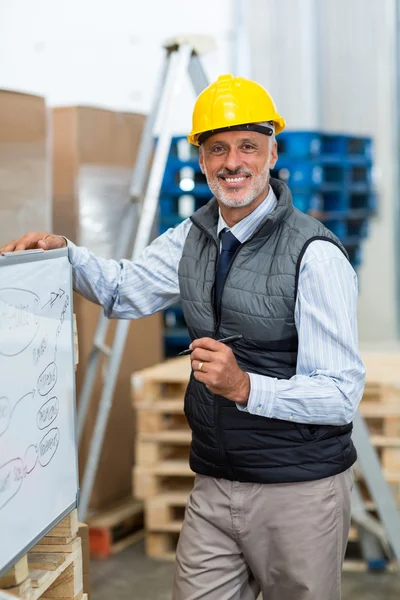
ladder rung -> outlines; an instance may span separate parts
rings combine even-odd
[[[94,344],[95,348],[96,348],[101,352],[108,357],[110,356],[112,351],[111,347],[101,342],[99,342],[95,341]]]

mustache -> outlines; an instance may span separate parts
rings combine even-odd
[[[247,176],[251,176],[252,172],[248,170],[246,170],[240,167],[236,168],[238,169],[232,170],[234,171],[225,168],[218,171],[216,175],[218,178],[223,177],[231,177],[243,175]]]

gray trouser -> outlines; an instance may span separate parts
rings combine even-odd
[[[340,600],[341,571],[350,525],[350,494],[353,481],[352,469],[338,475],[310,482],[275,484],[255,484],[234,482],[197,475],[194,487],[189,499],[177,551],[173,600],[255,600],[262,591],[264,600]]]

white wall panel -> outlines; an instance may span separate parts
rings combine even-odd
[[[253,77],[270,91],[280,111],[285,118],[290,129],[311,129],[319,126],[319,86],[318,73],[315,68],[318,32],[314,25],[317,19],[317,0],[249,0],[247,18],[250,39]]]
[[[363,341],[396,338],[396,320],[394,238],[394,207],[397,203],[395,152],[395,106],[394,102],[395,66],[395,0],[244,0],[241,4],[247,25],[251,51],[251,64],[245,68],[271,92],[290,129],[324,128],[329,131],[348,131],[375,136],[377,187],[379,194],[379,214],[373,223],[370,237],[364,247],[364,264],[360,271],[360,336]],[[215,36],[219,49],[204,58],[204,64],[210,79],[231,70],[233,29],[235,21],[235,0],[203,0],[201,4],[185,0],[140,0],[68,0],[0,0],[0,87],[44,94],[51,104],[92,104],[127,110],[148,111],[163,55],[161,45],[165,38],[182,32],[209,33]],[[194,94],[188,84],[177,102],[175,132],[184,134],[189,128]]]
[[[395,111],[395,2],[391,0],[331,0],[325,3],[323,29],[326,33],[323,48],[324,79],[322,107],[325,127],[334,131],[342,130],[374,136],[376,172],[376,185],[379,196],[379,216],[372,221],[371,234],[364,247],[364,264],[360,271],[360,295],[359,310],[360,336],[362,340],[385,340],[397,337],[396,316],[394,230],[394,208],[397,201],[395,151],[396,120]]]
[[[66,2],[59,0],[0,0],[0,88],[7,88],[45,95],[51,105],[86,104],[128,110],[148,112],[152,100],[154,89],[164,56],[162,45],[165,38],[184,33],[212,34],[217,42],[217,49],[204,57],[204,65],[210,78],[216,78],[219,73],[229,71],[232,59],[232,41],[233,18],[230,0],[202,0],[201,5],[185,0],[112,0],[70,0]],[[190,126],[191,110],[195,97],[189,84],[183,92],[176,107],[175,132],[185,134]]]
[[[395,265],[394,246],[394,208],[397,203],[395,152],[396,117],[395,112],[395,0],[316,0],[314,4],[311,0],[249,0],[248,22],[252,51],[254,77],[270,90],[290,129],[312,128],[317,127],[333,132],[348,132],[373,136],[375,147],[376,184],[379,195],[379,216],[373,220],[370,237],[364,245],[364,263],[360,271],[360,291],[359,314],[360,339],[366,341],[394,339],[396,335]]]

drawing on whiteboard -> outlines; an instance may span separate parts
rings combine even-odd
[[[57,327],[54,354],[54,362],[56,359],[57,352],[58,346],[58,342],[62,327],[65,319],[65,315],[69,305],[69,297],[67,294],[65,300],[60,318],[60,321]]]
[[[35,542],[47,532],[50,526],[77,505],[78,480],[77,463],[77,446],[75,436],[75,395],[73,349],[72,271],[67,248],[48,252],[26,253],[0,258],[0,503],[0,575],[20,556],[28,552]]]
[[[37,445],[33,444],[31,444],[28,448],[25,454],[24,463],[24,474],[26,475],[31,473],[35,467],[37,463],[38,459],[38,450]]]
[[[37,414],[37,425],[40,430],[47,428],[51,424],[52,424],[57,417],[59,412],[59,405],[58,398],[55,396],[48,400],[42,405]]]
[[[47,347],[47,339],[43,338],[40,343],[38,347],[33,349],[33,364],[36,366],[39,360],[44,354]]]
[[[15,458],[0,466],[0,510],[17,494],[22,484],[24,471],[23,466],[23,462],[21,458]]]
[[[15,458],[0,466],[0,510],[8,504],[20,490],[23,481],[35,468],[38,463],[43,467],[47,466],[54,456],[59,445],[60,433],[57,427],[47,432],[40,441],[38,445],[32,444],[26,449],[24,461],[20,458]]]
[[[40,442],[39,445],[39,462],[42,467],[47,466],[53,457],[58,447],[60,437],[58,428],[53,428],[47,432]]]
[[[11,421],[11,418],[17,406],[25,399],[31,401],[33,400],[36,390],[31,391],[23,396],[17,401],[11,410],[11,404],[8,398],[4,396],[0,398],[0,437],[5,433],[9,426]]]
[[[60,299],[65,293],[65,291],[60,288],[59,287],[59,292],[51,292],[50,294],[50,298],[46,304],[42,306],[42,311],[48,304],[49,306],[49,303],[51,308],[59,297]]]
[[[8,427],[10,421],[11,413],[11,407],[10,402],[8,398],[4,396],[5,397],[0,397],[0,436],[5,432]]]
[[[39,376],[37,380],[37,385],[38,393],[42,396],[46,395],[53,389],[57,382],[57,367],[55,363],[51,362],[43,371]]]
[[[0,355],[7,356],[15,356],[21,353],[31,344],[35,337],[39,328],[40,322],[39,308],[40,304],[39,296],[32,292],[27,290],[16,288],[2,288],[0,291],[0,334],[5,334],[0,336]],[[11,338],[9,333],[13,333]]]

